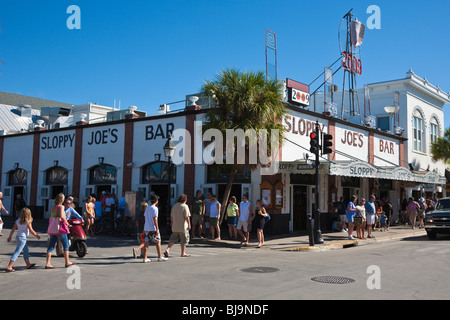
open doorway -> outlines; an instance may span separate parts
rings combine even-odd
[[[158,212],[159,210],[158,219],[158,223],[162,225],[162,224],[166,224],[170,219],[170,212],[168,212],[168,185],[150,185],[150,193],[152,193],[156,194],[159,198],[158,203]]]
[[[240,184],[233,184],[230,193],[230,197],[233,196],[235,196],[237,200],[237,204],[239,204],[242,200],[242,185]],[[222,207],[224,204],[222,203],[224,194],[225,193],[226,185],[224,184],[220,184],[218,185],[217,200],[221,203]]]
[[[308,201],[308,186],[301,186],[295,185],[293,188],[293,230],[302,230],[306,229]]]

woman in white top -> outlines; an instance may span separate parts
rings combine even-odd
[[[38,234],[33,230],[32,225],[33,218],[32,220],[31,212],[29,208],[23,208],[21,211],[20,218],[16,220],[16,221],[7,240],[10,243],[12,236],[17,229],[18,232],[16,236],[17,244],[16,249],[7,267],[6,268],[6,272],[13,272],[15,271],[12,267],[19,255],[23,251],[23,257],[25,261],[27,270],[32,268],[37,264],[31,264],[29,260],[29,252],[27,244],[27,238],[30,233],[34,235],[39,241],[40,238]]]
[[[363,197],[360,202],[360,205],[356,207],[357,211],[357,217],[360,218],[361,218],[361,222],[357,224],[357,238],[362,239],[366,239],[364,235],[366,223],[366,217],[365,200]]]

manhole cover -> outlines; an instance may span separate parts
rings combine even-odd
[[[265,273],[276,272],[280,270],[278,268],[268,267],[252,267],[250,268],[242,269],[241,271],[245,272],[254,273]]]
[[[343,277],[337,276],[322,276],[318,277],[314,277],[310,279],[317,282],[332,284],[345,284],[355,282],[355,280],[350,278]]]

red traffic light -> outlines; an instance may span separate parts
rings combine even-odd
[[[316,135],[313,131],[311,134],[310,132],[310,138],[312,139],[316,139]]]

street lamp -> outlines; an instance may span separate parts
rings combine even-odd
[[[167,219],[166,221],[168,225],[170,222],[171,200],[171,188],[172,172],[171,167],[172,169],[172,157],[174,156],[175,152],[175,146],[170,135],[164,147],[163,147],[166,158],[167,156],[168,162],[168,202],[167,209],[168,207],[167,215]]]

